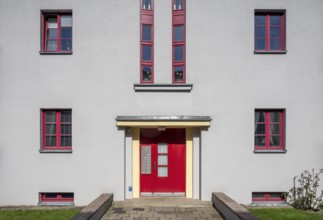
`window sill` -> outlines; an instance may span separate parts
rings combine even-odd
[[[191,92],[193,88],[193,84],[134,84],[134,90],[137,92]]]
[[[36,205],[41,206],[75,206],[74,202],[40,202]]]
[[[72,51],[66,52],[46,52],[40,51],[40,53],[39,51],[40,55],[71,55],[74,53]]]
[[[253,201],[250,206],[253,207],[266,207],[281,206],[283,207],[288,206],[288,205],[289,204],[284,201]]]
[[[254,53],[255,54],[287,54],[287,50],[275,51],[259,51],[255,50]]]
[[[72,149],[40,149],[39,152],[42,153],[72,153]]]
[[[256,149],[255,151],[254,149],[254,153],[285,153],[288,151],[286,150],[273,150],[263,149],[265,150],[260,149]]]

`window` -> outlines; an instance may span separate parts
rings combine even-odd
[[[145,10],[152,10],[152,0],[142,0],[142,9]]]
[[[255,14],[255,51],[262,52],[260,51],[268,52],[273,51],[271,52],[280,51],[285,51],[285,11],[275,11],[271,12],[261,11],[256,11]]]
[[[174,40],[175,42],[179,41],[183,41],[184,39],[184,25],[178,25],[174,26]]]
[[[285,202],[285,194],[282,192],[253,192],[252,195],[252,202]]]
[[[255,150],[284,150],[284,110],[256,110],[255,113]]]
[[[184,8],[184,0],[174,0],[173,10],[183,10]]]
[[[49,192],[39,193],[39,204],[42,205],[74,205],[74,193],[68,192],[63,193]]]
[[[42,113],[42,150],[72,150],[72,114],[71,110],[43,110]]]
[[[153,0],[142,0],[141,3],[141,17],[140,26],[141,32],[140,36],[141,52],[140,82],[143,83],[153,83],[154,79],[153,69],[154,65],[154,42],[153,38],[154,26],[154,18],[153,5]]]
[[[172,62],[173,69],[172,78],[173,83],[185,83],[186,79],[185,68],[185,49],[186,51],[185,42],[185,0],[173,0],[172,26],[173,37],[171,38],[173,39],[172,46],[173,49]]]
[[[168,144],[166,143],[159,143],[158,146],[158,177],[168,177]]]
[[[42,15],[42,52],[55,53],[72,53],[72,13],[70,12],[59,13],[47,12],[43,12]]]
[[[148,45],[143,45],[142,48],[142,60],[144,61],[148,61],[146,62],[152,61],[152,46]]]

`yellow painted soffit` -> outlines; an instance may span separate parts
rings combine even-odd
[[[124,127],[158,127],[162,126],[169,127],[209,127],[211,124],[211,122],[207,121],[172,121],[174,122],[168,121],[117,121],[117,126]]]

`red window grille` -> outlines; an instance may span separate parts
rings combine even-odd
[[[255,110],[255,149],[258,150],[284,150],[284,110]]]
[[[140,83],[154,83],[154,19],[153,0],[141,0],[140,21],[140,73]]]
[[[285,195],[285,193],[281,192],[253,192],[252,195],[252,202],[284,202],[286,200]]]
[[[172,57],[172,83],[185,83],[186,81],[186,24],[186,9],[185,0],[172,0]]]
[[[42,15],[42,52],[57,53],[61,52],[64,53],[72,53],[72,13],[70,12],[59,13],[49,12],[43,12]]]
[[[285,25],[286,27],[285,18],[285,11],[276,11],[270,12],[260,11],[256,11],[255,14],[255,51],[285,51]]]
[[[42,149],[46,150],[68,150],[72,149],[72,114],[71,110],[43,110],[42,113]]]
[[[63,193],[49,192],[39,193],[39,201],[42,202],[74,202],[74,193],[69,192]]]

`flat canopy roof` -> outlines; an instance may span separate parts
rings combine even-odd
[[[157,127],[161,126],[170,127],[209,127],[211,123],[211,119],[212,120],[210,116],[117,116],[116,120],[117,122],[117,126],[126,127]]]

